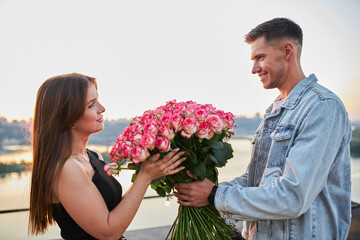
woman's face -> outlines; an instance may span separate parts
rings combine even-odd
[[[102,113],[106,110],[105,109],[100,103],[98,100],[98,96],[97,91],[94,86],[93,84],[89,83],[87,91],[87,95],[85,104],[85,108],[84,112],[80,118],[75,122],[76,126],[75,130],[81,132],[85,134],[90,134],[95,133],[100,131],[104,128],[103,121],[104,121]]]

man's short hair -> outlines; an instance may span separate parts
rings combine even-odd
[[[275,18],[260,24],[249,32],[245,37],[245,42],[249,44],[251,43],[260,37],[264,37],[267,43],[269,43],[275,40],[279,40],[285,37],[291,38],[297,40],[302,47],[303,35],[302,30],[300,26],[293,21],[289,19],[285,18]]]

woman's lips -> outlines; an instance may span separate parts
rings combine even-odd
[[[103,122],[104,120],[102,115],[97,121],[99,122]]]

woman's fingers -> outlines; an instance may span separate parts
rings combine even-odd
[[[163,165],[161,166],[165,168],[169,171],[170,171],[174,169],[178,166],[184,161],[185,161],[186,157],[180,158],[185,152],[183,151],[178,153],[177,153],[174,155],[168,160],[163,159],[161,163]]]
[[[182,162],[186,160],[186,157],[184,157],[180,159],[168,166],[167,167],[167,175],[172,175],[184,169],[186,167],[181,167],[177,168]]]
[[[186,153],[183,151],[179,152],[178,153],[179,149],[175,149],[175,150],[168,153],[161,159],[160,158],[160,154],[154,154],[151,159],[148,159],[146,164],[145,165],[151,168],[155,171],[156,178],[159,177],[168,175],[172,175],[177,173],[186,168],[184,167],[179,167],[181,163],[185,161],[187,157],[181,157]]]
[[[189,170],[186,171],[186,172],[189,177],[195,180],[195,177],[193,173]]]
[[[156,155],[155,153],[149,161],[151,163],[153,163],[159,160],[160,156],[159,152],[158,154],[157,152]]]
[[[179,148],[174,149],[173,151],[171,151],[164,156],[162,160],[165,162],[166,162],[173,158],[173,157],[178,155]],[[183,152],[179,152],[183,154],[185,153]]]

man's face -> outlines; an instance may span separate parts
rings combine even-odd
[[[258,74],[263,85],[264,89],[280,88],[284,82],[285,78],[285,68],[283,60],[282,50],[280,46],[272,46],[267,44],[264,37],[260,37],[251,43],[251,58],[254,62],[252,70],[252,74]]]

